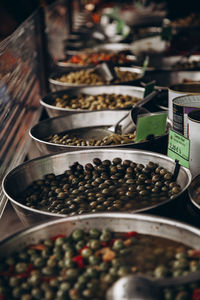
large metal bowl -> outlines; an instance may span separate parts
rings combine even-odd
[[[116,157],[119,157],[123,159],[128,159],[139,163],[146,164],[150,161],[157,163],[172,172],[174,171],[175,165],[174,161],[166,156],[151,152],[136,150],[129,150],[120,148],[122,149],[99,149],[83,151],[66,152],[54,155],[50,155],[38,158],[28,161],[12,170],[6,175],[3,181],[3,190],[5,194],[11,202],[18,215],[22,222],[29,225],[44,221],[51,218],[65,217],[66,215],[51,213],[30,208],[16,201],[16,198],[19,193],[25,190],[27,186],[31,184],[34,180],[41,179],[45,174],[52,173],[57,175],[61,174],[75,162],[77,161],[83,165],[89,162],[92,162],[96,156],[102,160],[108,159],[111,160]],[[137,212],[148,211],[163,205],[179,197],[188,187],[191,181],[191,174],[189,170],[183,167],[180,167],[180,171],[178,175],[177,181],[181,188],[180,192],[172,199],[168,199],[160,203],[153,206],[149,206],[142,209],[137,210]]]
[[[114,93],[115,94],[127,95],[139,98],[142,100],[144,95],[144,88],[142,87],[133,86],[117,85],[112,85],[108,86],[90,86],[80,88],[74,87],[64,90],[51,93],[50,93],[40,100],[41,105],[44,107],[49,117],[55,117],[63,115],[84,112],[84,113],[89,111],[85,109],[78,109],[80,110],[74,109],[69,109],[57,107],[54,104],[54,102],[57,97],[61,97],[65,95],[73,96],[77,96],[81,94],[91,95],[110,94]]]
[[[88,230],[92,228],[96,228],[100,230],[107,228],[115,232],[126,232],[135,231],[141,234],[146,234],[166,238],[178,242],[180,242],[188,246],[200,250],[200,230],[196,228],[177,221],[171,220],[164,218],[156,217],[151,215],[120,213],[113,213],[101,214],[84,215],[77,217],[72,217],[55,220],[45,223],[26,229],[11,236],[0,242],[0,255],[3,257],[30,245],[59,234],[63,234],[67,236],[76,228],[80,228],[84,230]]]
[[[54,118],[50,118],[40,122],[31,128],[29,133],[31,137],[34,141],[41,155],[52,154],[57,153],[63,151],[84,150],[88,149],[111,148],[120,148],[124,147],[142,149],[146,149],[150,151],[160,152],[163,149],[163,152],[166,151],[167,143],[167,131],[165,135],[153,138],[153,139],[135,143],[134,142],[125,144],[112,145],[100,146],[74,146],[58,144],[46,141],[46,138],[52,135],[60,133],[67,131],[80,129],[84,128],[109,127],[116,123],[128,114],[128,110],[120,110],[112,111],[107,110],[103,111],[98,111],[83,113],[78,113],[67,116],[62,116]],[[162,145],[162,149],[160,147],[160,142]]]
[[[92,69],[90,68],[73,68],[71,67],[70,69],[63,72],[61,72],[55,73],[50,76],[49,81],[51,91],[56,91],[65,89],[73,87],[84,87],[89,85],[87,84],[76,84],[64,82],[60,82],[60,81],[56,79],[62,76],[62,75],[67,74],[71,72],[76,71],[83,69]],[[126,85],[135,84],[139,82],[143,77],[144,76],[143,71],[141,67],[119,67],[119,70],[122,71],[128,71],[134,74],[136,74],[139,76],[135,79],[130,81],[126,81],[119,83],[115,84],[118,85]]]

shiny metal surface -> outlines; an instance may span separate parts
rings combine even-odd
[[[55,218],[67,216],[37,210],[28,207],[16,201],[16,196],[35,180],[40,179],[46,174],[53,173],[57,175],[61,174],[75,162],[77,161],[83,165],[89,162],[92,162],[96,156],[102,160],[107,159],[111,160],[116,157],[119,157],[123,159],[129,159],[136,162],[145,164],[151,161],[155,162],[172,172],[174,171],[175,165],[174,161],[166,156],[152,152],[136,150],[120,149],[95,149],[85,151],[65,152],[54,155],[50,155],[31,160],[17,167],[6,175],[3,181],[3,189],[5,194],[11,202],[22,222],[26,224],[32,224],[46,220],[53,217]],[[138,212],[147,211],[151,209],[162,205],[172,201],[184,192],[188,187],[191,181],[191,174],[189,170],[181,166],[177,181],[181,188],[181,191],[173,199],[169,199],[154,206],[150,206],[136,211]]]
[[[66,89],[72,87],[80,87],[89,86],[86,84],[75,84],[63,82],[58,81],[56,78],[59,78],[61,75],[70,73],[71,72],[82,69],[82,68],[73,68],[71,67],[70,69],[65,71],[66,72],[59,72],[50,76],[49,81],[51,91],[54,91]],[[132,73],[137,74],[139,75],[137,79],[130,81],[122,82],[114,85],[124,85],[133,84],[137,82],[142,79],[144,75],[141,67],[119,67],[119,70],[122,71],[128,71]],[[91,69],[92,68],[88,68],[86,69]],[[85,69],[87,68],[84,68]]]
[[[191,283],[200,280],[200,271],[196,271],[190,273],[186,275],[173,277],[169,278],[152,278],[145,276],[133,274],[125,276],[116,281],[109,289],[106,294],[106,300],[135,300],[133,299],[142,300],[162,300],[162,296],[161,289],[169,287],[176,287]]]
[[[124,232],[135,231],[142,234],[146,234],[167,238],[174,241],[183,243],[188,246],[200,250],[200,231],[199,229],[180,222],[164,218],[156,217],[152,215],[137,214],[119,213],[108,213],[104,214],[100,213],[96,214],[85,215],[59,219],[47,222],[27,229],[17,233],[0,242],[0,255],[3,256],[8,255],[31,244],[37,243],[44,239],[61,234],[68,236],[71,232],[77,228],[81,228],[83,230],[88,230],[92,228],[96,228],[100,230],[107,228],[115,232]]]
[[[128,51],[132,51],[132,48],[130,44],[126,43],[103,43],[105,44],[100,44],[100,45],[95,47],[94,50],[97,51],[107,51],[105,50],[115,52]]]
[[[147,81],[151,81],[154,80],[156,81],[156,85],[162,87],[168,87],[172,85],[183,83],[189,81],[200,81],[200,71],[152,71],[145,75]]]
[[[112,111],[107,110],[103,111],[98,111],[82,113],[78,113],[66,116],[62,116],[54,118],[50,118],[40,122],[31,128],[30,135],[36,144],[41,155],[59,153],[57,152],[64,151],[81,150],[107,148],[123,148],[127,147],[132,148],[138,148],[142,149],[148,148],[149,143],[153,144],[153,142],[161,142],[163,137],[155,137],[151,142],[147,141],[137,143],[121,144],[117,145],[97,146],[74,146],[58,144],[52,143],[45,140],[48,136],[66,131],[69,131],[75,129],[82,129],[84,128],[93,129],[97,127],[109,127],[117,123],[121,119],[127,115],[129,111],[125,110],[120,110]]]
[[[135,300],[133,299],[142,300],[161,300],[159,287],[155,284],[155,282],[139,275],[132,274],[120,278],[109,288],[106,294],[106,300]]]
[[[200,210],[200,200],[199,201],[197,196],[200,195],[200,174],[194,177],[192,180],[191,184],[190,185],[188,190],[189,197],[191,202],[192,202],[192,203],[198,210]],[[200,199],[200,196],[199,196],[199,199]],[[198,191],[199,190],[199,192]]]
[[[55,117],[63,115],[75,113],[80,112],[87,112],[88,110],[78,109],[80,110],[74,109],[68,109],[64,108],[56,107],[53,103],[57,97],[61,97],[66,94],[70,96],[77,96],[81,94],[92,95],[97,95],[105,93],[108,94],[112,94],[112,93],[132,96],[137,97],[143,99],[145,89],[142,87],[133,86],[117,85],[112,85],[108,86],[89,86],[80,88],[76,87],[73,87],[69,89],[55,92],[49,94],[40,100],[41,105],[45,108],[49,117]]]

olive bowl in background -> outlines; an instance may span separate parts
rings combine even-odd
[[[92,68],[88,68],[84,67],[83,68],[79,67],[80,68],[75,67],[75,68],[70,67],[69,69],[61,72],[57,72],[50,75],[49,82],[51,92],[61,90],[73,87],[77,87],[78,88],[88,86],[100,86],[97,84],[93,85],[87,84],[80,84],[64,82],[59,81],[58,79],[63,75],[82,70],[92,70]],[[144,77],[144,73],[142,68],[140,67],[119,67],[118,69],[123,72],[130,72],[136,76],[136,78],[132,80],[115,83],[110,83],[106,84],[106,82],[105,81],[105,85],[132,85],[138,84],[143,77]]]
[[[145,89],[142,87],[133,86],[117,85],[111,85],[107,86],[103,85],[99,86],[74,87],[60,91],[58,91],[50,93],[40,100],[40,104],[44,107],[49,117],[55,117],[63,115],[71,114],[76,113],[84,113],[90,111],[86,109],[72,109],[57,107],[55,103],[56,98],[61,98],[65,95],[68,95],[70,97],[77,97],[81,94],[94,96],[96,95],[107,94],[126,95],[134,97],[141,99],[140,101],[142,101],[144,97],[144,93]],[[149,101],[151,101],[151,97],[149,97]],[[125,107],[124,109],[129,109]]]

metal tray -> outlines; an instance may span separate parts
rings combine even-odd
[[[78,109],[80,110],[74,109],[69,109],[57,107],[56,106],[52,104],[56,97],[61,97],[66,94],[70,96],[77,96],[81,94],[92,95],[97,95],[105,93],[108,94],[112,94],[112,93],[132,96],[137,97],[143,99],[144,93],[144,88],[135,86],[115,85],[110,85],[108,86],[95,86],[79,87],[75,87],[65,90],[50,93],[40,100],[41,105],[45,108],[49,117],[53,117],[80,112],[84,112],[82,113],[88,112],[88,110]]]
[[[121,110],[111,111],[107,110],[105,111],[100,111],[83,113],[78,113],[67,116],[63,116],[54,118],[50,118],[46,120],[40,122],[34,126],[32,128],[29,133],[31,137],[34,141],[41,155],[52,154],[57,153],[61,151],[84,150],[88,149],[113,148],[126,148],[124,147],[132,148],[147,149],[152,147],[155,141],[155,144],[161,142],[164,138],[163,136],[159,137],[156,137],[150,141],[147,140],[143,142],[136,143],[131,143],[115,145],[99,146],[74,146],[58,144],[48,142],[44,139],[51,135],[56,134],[75,129],[100,127],[103,126],[111,126],[127,115],[128,111],[126,110]]]
[[[71,72],[76,71],[83,69],[92,69],[90,68],[72,68],[72,67],[67,70],[63,72],[61,72],[55,73],[50,76],[49,81],[51,91],[54,91],[61,90],[73,87],[78,87],[76,88],[88,86],[88,84],[75,84],[63,82],[61,82],[56,79],[65,74],[67,74]],[[113,85],[128,85],[137,83],[142,79],[144,75],[143,71],[141,67],[120,67],[118,68],[122,71],[127,71],[131,72],[135,74],[135,73],[139,75],[137,79],[130,81],[123,82],[115,84]],[[108,86],[110,85],[108,84],[107,84]]]
[[[173,172],[175,167],[175,162],[171,159],[164,155],[140,150],[129,150],[120,148],[122,149],[99,149],[83,151],[67,152],[45,156],[28,161],[12,170],[4,177],[3,184],[3,190],[5,194],[11,202],[21,221],[25,224],[32,225],[52,218],[67,217],[64,215],[46,212],[30,208],[22,204],[15,200],[16,196],[35,180],[40,179],[46,174],[53,173],[57,175],[61,174],[75,162],[77,161],[83,165],[91,161],[96,157],[100,158],[102,160],[107,159],[111,160],[116,157],[119,157],[123,159],[129,159],[136,162],[145,164],[151,161],[155,162]],[[181,188],[181,190],[174,198],[166,200],[156,205],[137,210],[137,212],[147,211],[170,202],[172,201],[182,194],[188,187],[191,181],[191,174],[189,170],[183,167],[180,167],[180,171],[178,175],[177,181]]]

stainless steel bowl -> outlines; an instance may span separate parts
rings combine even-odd
[[[190,200],[195,207],[196,208],[200,211],[200,174],[198,175],[193,178],[188,190]]]
[[[90,68],[73,68],[71,67],[70,69],[63,72],[56,73],[51,75],[49,79],[49,82],[51,91],[56,91],[65,89],[73,87],[84,87],[89,85],[87,84],[80,84],[61,82],[58,80],[56,79],[58,78],[65,74],[82,69],[92,69]],[[137,74],[138,76],[135,80],[123,82],[116,84],[117,85],[127,85],[134,84],[140,81],[143,77],[144,76],[143,71],[141,67],[119,67],[119,70],[122,71],[128,71],[134,74]]]
[[[71,166],[74,162],[78,162],[84,165],[89,162],[92,162],[96,156],[102,160],[108,159],[111,160],[116,157],[119,157],[123,159],[128,159],[139,163],[146,164],[150,161],[157,163],[172,172],[174,171],[175,165],[174,161],[166,156],[151,152],[136,150],[129,150],[120,148],[122,149],[99,149],[83,151],[65,152],[58,154],[45,156],[28,161],[12,170],[6,175],[3,181],[3,190],[5,194],[11,202],[19,217],[23,223],[31,225],[51,218],[65,217],[64,215],[46,212],[30,208],[16,201],[16,196],[35,180],[40,179],[46,174],[53,173],[57,175],[62,173]],[[173,199],[169,199],[153,206],[146,207],[136,211],[138,212],[147,211],[172,201],[182,194],[188,187],[191,181],[191,174],[189,170],[181,166],[177,181],[181,188],[181,190]]]
[[[120,213],[114,213],[100,214],[84,215],[77,217],[72,217],[55,220],[29,228],[15,234],[0,242],[0,253],[1,257],[12,254],[14,252],[22,249],[27,246],[38,243],[43,240],[59,234],[70,235],[73,230],[80,228],[87,231],[92,228],[96,228],[100,230],[107,228],[115,232],[126,232],[135,231],[141,234],[146,234],[166,238],[178,242],[180,242],[188,246],[200,250],[200,229],[175,221],[164,218],[156,217],[152,215]]]
[[[69,109],[57,107],[53,104],[56,98],[58,97],[62,97],[65,95],[73,96],[77,96],[81,94],[92,95],[99,95],[104,93],[108,94],[112,94],[112,93],[116,94],[127,95],[139,98],[142,100],[144,95],[144,88],[142,87],[133,86],[115,85],[111,85],[109,86],[91,86],[79,88],[75,87],[65,90],[50,93],[46,96],[40,100],[41,105],[46,109],[47,114],[51,117],[55,117],[68,114],[84,112],[84,113],[89,111],[88,110],[78,109],[80,110],[74,109]]]
[[[153,139],[138,143],[134,142],[125,144],[112,145],[100,146],[74,146],[58,144],[46,141],[46,138],[52,135],[72,130],[86,128],[105,127],[109,127],[116,123],[128,114],[128,110],[120,110],[112,111],[106,110],[104,111],[98,111],[83,113],[78,113],[67,116],[62,116],[54,118],[50,118],[40,122],[31,128],[29,133],[31,137],[35,143],[41,155],[52,154],[57,153],[61,151],[67,151],[80,150],[106,148],[126,148],[124,147],[135,148],[153,150],[153,148],[156,152],[157,144],[164,143],[165,138],[167,141],[167,131],[164,136],[156,137]],[[99,132],[101,136],[101,131],[99,131]],[[164,144],[162,144],[164,149]]]

